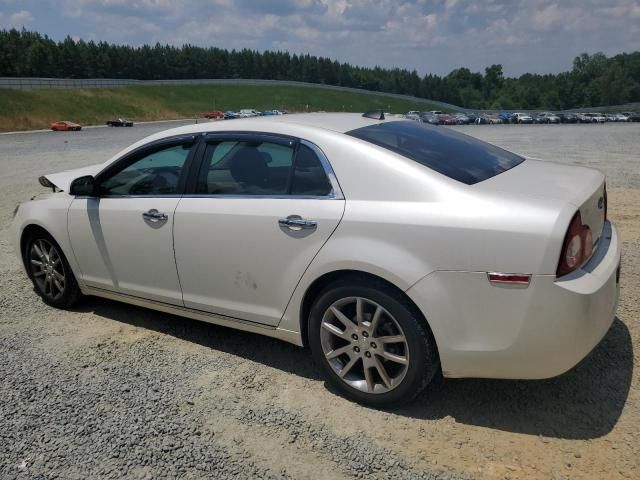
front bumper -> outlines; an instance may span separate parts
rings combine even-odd
[[[423,312],[433,332],[438,347],[444,375],[448,377],[471,377],[525,379],[549,378],[565,372],[582,360],[603,338],[615,318],[619,292],[620,247],[616,229],[606,221],[598,249],[592,258],[579,270],[558,280],[554,275],[533,275],[529,286],[494,285],[489,282],[485,272],[433,272],[406,292]]]

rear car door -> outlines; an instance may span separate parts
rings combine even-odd
[[[186,172],[193,156],[194,137],[182,137],[172,139],[148,146],[127,156],[96,177],[99,194],[95,197],[76,197],[72,203],[68,213],[68,227],[73,251],[80,268],[83,281],[87,286],[178,305],[182,305],[182,296],[174,256],[172,235],[175,209],[181,197],[186,179]]]
[[[328,161],[318,147],[310,143],[287,137],[258,134],[216,134],[208,136],[192,195],[184,195],[175,212],[174,241],[176,259],[185,306],[196,309],[268,325],[277,325],[298,282],[314,257],[336,228],[343,215],[344,199]]]

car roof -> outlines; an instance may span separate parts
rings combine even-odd
[[[233,126],[233,130],[262,131],[269,131],[272,127],[275,134],[279,130],[278,126],[285,124],[308,127],[341,133],[387,121],[403,121],[403,119],[395,117],[389,117],[384,120],[380,120],[364,117],[360,114],[346,113],[309,113],[307,114],[293,114],[277,116],[254,117],[234,120],[230,123],[221,124],[220,122],[194,124],[165,131],[163,136],[207,132],[213,132],[227,130]]]
[[[342,134],[355,129],[386,122],[411,121],[407,119],[389,116],[384,121],[365,117],[358,113],[309,113],[303,114],[275,115],[256,117],[242,118],[221,122],[196,123],[170,129],[156,133],[142,139],[119,152],[106,161],[105,166],[136,148],[147,144],[151,142],[174,136],[195,135],[204,133],[231,132],[236,131],[281,133],[294,136],[315,129],[318,133],[327,132]]]
[[[380,120],[364,117],[360,114],[346,113],[310,113],[308,114],[292,114],[285,116],[280,116],[273,119],[273,123],[287,123],[327,130],[343,133],[359,128],[387,121],[400,120],[394,116],[384,120]]]

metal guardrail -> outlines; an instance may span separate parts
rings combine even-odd
[[[72,79],[28,77],[0,77],[0,88],[23,90],[46,89],[75,89],[114,88],[127,86],[194,85],[257,85],[288,86],[316,88],[390,97],[417,103],[428,103],[443,109],[463,112],[463,108],[443,102],[406,95],[381,92],[349,87],[292,81],[249,79],[199,79],[177,80],[145,80],[123,79]]]

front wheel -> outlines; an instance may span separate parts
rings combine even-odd
[[[25,255],[25,264],[30,278],[38,295],[49,305],[58,308],[69,308],[77,302],[81,295],[79,287],[71,269],[60,247],[51,236],[43,232],[37,233],[30,237],[26,244]]]
[[[309,323],[309,342],[316,363],[320,365],[328,381],[348,397],[360,403],[376,406],[386,406],[408,402],[417,396],[430,382],[439,370],[439,362],[435,343],[425,321],[408,300],[386,285],[358,285],[342,283],[332,286],[322,292],[311,308]]]

